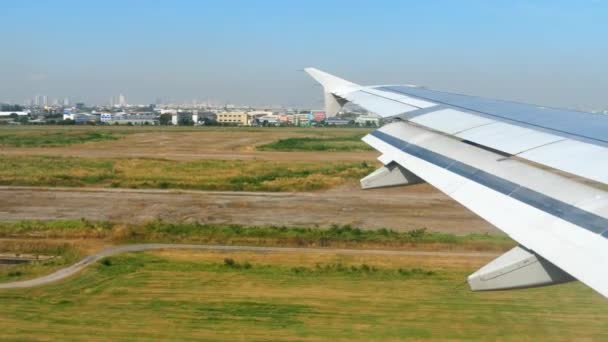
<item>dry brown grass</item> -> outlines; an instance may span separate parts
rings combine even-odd
[[[0,185],[56,186],[144,188],[161,188],[234,191],[308,191],[326,189],[338,186],[348,181],[361,178],[373,170],[374,166],[366,163],[324,162],[233,161],[226,160],[174,161],[159,159],[95,159],[64,157],[20,156],[0,156]]]
[[[365,264],[383,269],[408,268],[423,267],[421,268],[436,269],[447,268],[457,270],[469,270],[483,265],[493,259],[493,256],[483,256],[473,255],[465,257],[443,256],[375,255],[362,254],[358,255],[337,253],[331,250],[314,252],[292,252],[288,253],[270,252],[246,252],[193,251],[183,250],[162,250],[149,253],[164,258],[186,262],[207,262],[222,263],[227,256],[238,261],[247,261],[252,263],[285,267],[304,266],[313,266],[317,264],[324,264],[341,263],[347,265],[356,265]]]

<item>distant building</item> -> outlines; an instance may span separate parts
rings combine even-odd
[[[114,116],[112,113],[101,113],[100,116],[100,121],[103,123],[109,123],[113,120]],[[65,110],[64,113],[65,115]]]
[[[217,122],[221,124],[230,124],[242,126],[246,126],[250,124],[248,118],[249,118],[246,112],[222,112],[217,114]]]
[[[265,126],[268,125],[275,126],[280,124],[281,122],[279,119],[279,115],[276,115],[273,114],[264,116],[260,117],[257,117],[255,120],[256,124]]]
[[[326,119],[326,124],[332,126],[342,126],[349,125],[351,122],[351,120],[343,119],[336,117],[331,117]]]
[[[114,125],[156,125],[159,123],[159,119],[158,115],[154,114],[140,114],[112,113],[102,113],[100,116],[100,121],[107,124]]]
[[[313,121],[317,122],[321,122],[325,120],[326,119],[326,115],[325,111],[313,111],[311,112],[313,119]]]
[[[262,125],[271,123],[272,124],[276,124],[278,121],[273,112],[269,111],[257,110],[247,112],[249,125]]]
[[[313,120],[313,116],[312,113],[308,112],[309,113],[297,113],[287,114],[283,117],[282,115],[280,118],[281,121],[290,125],[299,126],[310,126]],[[282,121],[285,120],[287,121]]]
[[[175,115],[179,112],[175,109],[160,109],[160,114],[168,114]]]
[[[217,114],[213,112],[209,111],[205,111],[198,114],[198,124],[213,124],[217,122]]]
[[[89,113],[75,113],[65,114],[65,111],[63,115],[63,120],[71,120],[75,121],[76,124],[95,123],[99,122],[100,120],[100,116]]]
[[[363,126],[372,126],[379,127],[380,125],[380,118],[375,116],[367,115],[360,115],[355,119],[355,123],[358,125]]]
[[[118,105],[122,107],[127,105],[126,99],[124,95],[122,94],[120,94],[118,98]]]

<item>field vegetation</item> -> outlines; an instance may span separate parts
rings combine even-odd
[[[84,130],[80,129],[72,130],[52,130],[47,131],[37,130],[8,130],[4,129],[0,131],[0,147],[54,147],[92,142],[115,140],[119,139],[125,132],[118,131],[96,130]]]
[[[295,137],[280,139],[274,142],[258,146],[258,150],[267,151],[319,151],[334,152],[338,151],[343,152],[348,152],[371,151],[372,148],[360,140],[366,134],[354,134],[356,135],[336,136],[300,137]]]
[[[0,241],[0,253],[7,255],[12,255],[16,256],[27,255],[33,258],[43,257],[39,261],[35,261],[31,263],[15,265],[16,266],[4,266],[0,265],[0,282],[6,282],[19,280],[28,278],[32,278],[49,273],[57,269],[65,267],[74,263],[83,256],[83,252],[72,242],[52,240],[9,240]]]
[[[608,333],[602,319],[608,312],[604,299],[579,283],[552,287],[508,292],[472,293],[464,286],[457,286],[471,270],[471,265],[440,267],[430,261],[413,260],[406,257],[360,257],[325,254],[273,254],[160,251],[152,253],[133,253],[107,258],[72,279],[39,288],[0,291],[0,329],[3,339],[14,340],[62,339],[89,340],[240,340],[270,341],[285,340],[312,341],[395,341],[399,340],[504,341],[598,341],[608,339]]]
[[[128,224],[83,220],[76,220],[0,222],[0,238],[60,239],[100,239],[117,244],[130,243],[157,242],[213,244],[232,245],[281,246],[308,247],[391,248],[413,248],[435,250],[502,251],[514,246],[514,242],[504,235],[478,234],[459,235],[437,232],[430,232],[423,228],[400,232],[389,229],[361,229],[349,226],[334,226],[321,228],[269,226],[257,227],[228,224],[176,223],[157,221],[140,224]]]
[[[269,161],[211,160],[177,161],[161,159],[129,158],[98,158],[94,159],[73,157],[47,156],[22,156],[0,155],[0,185],[91,187],[103,187],[212,190],[235,191],[311,191],[331,188],[362,177],[374,170],[374,166],[364,162],[317,162]]]
[[[7,268],[0,268],[0,282],[31,278],[44,274],[73,262],[79,257],[107,245],[138,243],[193,243],[198,244],[331,248],[400,249],[434,251],[438,250],[447,251],[502,252],[514,246],[514,242],[505,236],[484,234],[454,235],[445,233],[429,232],[423,228],[404,232],[398,232],[388,229],[366,230],[345,226],[334,226],[326,228],[286,227],[251,227],[236,225],[225,225],[190,223],[170,223],[155,221],[143,224],[122,224],[84,220],[68,220],[64,221],[34,221],[0,222],[0,251],[55,256],[52,260],[20,265]]]

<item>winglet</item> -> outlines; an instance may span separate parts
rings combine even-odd
[[[309,74],[314,79],[323,86],[324,90],[326,116],[329,117],[335,116],[348,101],[339,95],[341,91],[348,90],[349,88],[358,87],[358,85],[322,71],[315,68],[304,68],[305,72]]]

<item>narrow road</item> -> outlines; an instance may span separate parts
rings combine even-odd
[[[0,289],[27,288],[44,285],[67,278],[77,273],[86,267],[106,257],[120,253],[152,250],[173,249],[178,249],[208,251],[263,252],[288,253],[292,252],[317,253],[331,253],[349,255],[374,255],[427,256],[454,257],[494,257],[499,254],[493,253],[469,252],[447,252],[425,251],[373,250],[340,249],[320,248],[273,247],[239,246],[207,245],[179,244],[135,244],[111,247],[86,257],[71,266],[61,269],[51,274],[33,279],[0,284]]]

